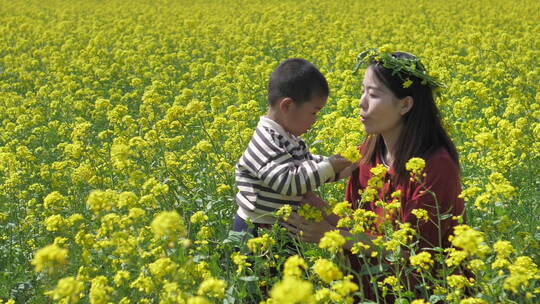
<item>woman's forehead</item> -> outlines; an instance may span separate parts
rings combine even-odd
[[[362,86],[366,88],[372,88],[380,90],[384,90],[385,87],[383,83],[381,82],[373,71],[372,68],[368,68],[365,73],[364,76],[363,83],[362,81]]]

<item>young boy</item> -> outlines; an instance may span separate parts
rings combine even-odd
[[[296,210],[303,195],[325,183],[339,179],[341,171],[350,166],[352,163],[338,155],[327,157],[310,154],[306,145],[299,136],[306,132],[315,122],[317,113],[325,106],[329,91],[326,79],[314,65],[304,59],[292,58],[282,62],[271,75],[268,87],[268,98],[269,108],[267,114],[261,118],[246,150],[236,165],[236,183],[238,190],[236,200],[238,207],[233,226],[233,231],[248,231],[256,236],[256,229],[249,230],[246,221],[254,223],[256,228],[266,224],[273,224],[276,219],[272,213],[284,205],[290,205]]]

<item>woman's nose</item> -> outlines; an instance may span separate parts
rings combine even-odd
[[[362,95],[359,100],[359,105],[360,109],[365,110],[366,110],[367,106],[367,104],[366,99],[364,95]]]

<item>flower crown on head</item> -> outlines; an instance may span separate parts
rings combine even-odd
[[[408,89],[414,82],[407,76],[413,76],[421,80],[421,85],[426,85],[433,89],[445,88],[446,86],[432,76],[428,75],[424,66],[419,59],[413,56],[412,58],[398,58],[394,56],[394,53],[381,49],[371,48],[360,53],[357,57],[355,66],[353,69],[353,74],[357,72],[362,67],[366,67],[373,63],[380,64],[384,67],[392,71],[392,75],[397,75],[403,82],[403,87]]]

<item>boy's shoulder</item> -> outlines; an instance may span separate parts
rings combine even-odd
[[[258,129],[263,132],[270,136],[272,140],[276,142],[281,141],[285,138],[283,134],[284,132],[283,128],[277,123],[272,120],[268,118],[263,116],[264,117],[261,117],[257,126],[257,130]]]
[[[262,128],[264,132],[268,134],[273,139],[277,141],[281,141],[284,137],[277,131],[267,126],[263,126]]]

